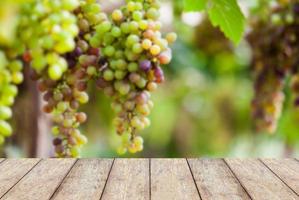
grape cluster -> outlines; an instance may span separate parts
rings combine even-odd
[[[75,38],[79,34],[79,29],[77,25],[77,18],[72,12],[80,5],[78,0],[56,0],[52,1],[33,1],[22,7],[19,29],[22,30],[19,37],[24,46],[23,55],[23,60],[31,65],[32,70],[31,75],[32,79],[38,81],[38,89],[43,94],[43,98],[46,103],[43,107],[43,112],[53,114],[53,121],[57,124],[51,129],[55,137],[53,143],[55,146],[56,157],[77,157],[79,154],[79,147],[87,141],[86,137],[82,135],[77,127],[87,119],[86,114],[77,112],[80,103],[86,103],[88,100],[88,95],[84,92],[75,89],[74,82],[72,78],[73,66],[68,61],[66,56],[70,52],[74,51],[76,45]]]
[[[156,90],[158,84],[164,82],[164,75],[160,65],[168,64],[171,60],[171,51],[168,45],[174,42],[177,37],[175,33],[168,33],[164,39],[160,31],[162,22],[158,21],[160,15],[159,10],[160,5],[158,0],[132,0],[126,2],[125,6],[115,10],[98,25],[96,27],[96,32],[90,39],[90,44],[96,48],[101,48],[103,64],[104,64],[97,80],[97,86],[113,99],[112,106],[117,115],[114,121],[118,135],[122,135],[122,144],[118,150],[121,155],[128,150],[133,153],[143,150],[143,139],[136,132],[142,130],[151,124],[148,116],[153,107],[153,103],[150,99],[150,93]]]
[[[87,120],[87,115],[83,112],[79,112],[79,106],[88,102],[89,98],[87,91],[88,86],[88,82],[96,77],[101,66],[100,61],[100,49],[91,47],[88,42],[88,38],[93,34],[94,26],[101,22],[102,17],[100,5],[94,1],[80,1],[79,6],[73,11],[77,19],[77,25],[79,29],[79,33],[75,39],[74,51],[64,54],[63,56],[68,66],[61,79],[57,81],[53,81],[53,79],[45,79],[39,83],[39,87],[40,91],[45,92],[44,99],[47,103],[44,107],[44,112],[53,114],[53,120],[57,125],[53,127],[52,131],[55,137],[54,142],[56,155],[59,157],[78,157],[80,154],[80,147],[87,142],[87,138],[79,131],[79,125],[83,123]]]
[[[265,130],[271,133],[275,132],[277,125],[277,121],[279,118],[282,110],[284,99],[284,95],[283,91],[286,80],[290,75],[292,78],[292,88],[295,95],[295,105],[299,107],[299,84],[298,73],[299,59],[298,55],[299,51],[299,1],[294,1],[286,3],[281,2],[272,9],[267,20],[258,19],[252,23],[252,30],[248,37],[248,40],[253,50],[253,69],[255,77],[255,96],[252,104],[253,106],[253,117],[255,120],[256,128],[261,131]]]
[[[19,22],[18,13],[18,9],[26,3],[22,1],[13,2],[9,1],[0,1],[0,14],[1,12],[0,21],[0,145],[4,143],[6,137],[9,137],[13,131],[11,126],[8,121],[12,116],[12,112],[11,107],[13,104],[18,91],[17,85],[23,82],[24,78],[22,72],[23,64],[19,58],[19,52],[23,49],[19,47],[19,38],[15,37],[16,28]]]
[[[16,84],[20,84],[23,80],[23,76],[22,71],[23,66],[22,62],[16,59],[15,58],[12,50],[8,50],[4,51],[0,51],[0,145],[4,143],[5,137],[9,137],[12,133],[11,125],[7,122],[12,116],[12,111],[10,107],[13,105],[16,96],[18,91]]]

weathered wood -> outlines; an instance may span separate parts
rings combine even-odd
[[[3,196],[3,200],[19,199],[26,200],[34,200],[49,199],[74,164],[76,160],[74,159],[47,159],[40,162],[22,179],[7,193]]]
[[[116,159],[113,166],[105,188],[103,194],[102,199],[113,200],[120,200],[118,199],[127,200],[136,199],[140,200],[145,199],[150,199],[149,182],[149,159]]]
[[[186,159],[151,159],[151,196],[153,200],[168,199],[180,200],[184,200],[184,199],[188,200],[193,199],[191,200],[201,199],[198,192],[187,162]]]
[[[262,159],[262,162],[265,164],[281,179],[298,195],[299,195],[299,162],[294,159],[283,159],[277,160],[279,159]]]
[[[256,159],[240,160],[242,159],[225,159],[225,160],[229,166],[233,171],[242,184],[253,199],[266,200],[270,200],[268,199],[275,200],[285,199],[292,200],[298,200],[298,196],[289,188],[274,174],[265,166],[261,162]]]
[[[209,199],[210,200],[228,200],[226,199],[235,200],[245,200],[250,199],[246,192],[242,187],[223,160],[219,159],[188,159],[188,161],[201,196],[203,200]]]
[[[40,159],[8,159],[1,163],[0,166],[0,198],[11,188],[38,163]]]
[[[81,159],[77,161],[73,159],[48,159],[44,160],[34,159],[0,159],[0,199],[9,199],[33,200],[54,199],[58,200],[105,199],[109,200],[120,199],[151,199],[155,200],[166,199],[204,199],[220,200],[229,199],[257,199],[262,200],[299,199],[298,191],[299,187],[299,162],[294,159],[277,160],[273,159],[253,159],[249,160],[231,159],[142,159],[116,159],[113,163],[113,159]]]
[[[81,200],[85,199],[92,200],[96,200],[100,199],[100,197],[103,191],[104,186],[107,180],[109,172],[113,162],[113,159],[80,159],[74,166],[70,172],[61,185],[55,193],[51,199],[60,200]]]

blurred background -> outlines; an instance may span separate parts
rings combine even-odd
[[[161,17],[165,31],[174,31],[178,33],[179,39],[173,47],[173,60],[170,65],[164,67],[166,74],[166,82],[162,84],[158,91],[152,95],[155,105],[151,115],[152,126],[140,134],[145,138],[144,152],[134,155],[125,154],[125,157],[197,157],[201,156],[218,157],[276,157],[299,156],[299,115],[293,107],[288,90],[283,114],[279,122],[278,131],[272,135],[265,133],[258,133],[253,130],[250,110],[253,93],[253,84],[250,70],[251,54],[249,46],[245,39],[237,46],[233,45],[218,29],[213,27],[203,13],[183,13],[182,0],[164,0],[162,4]],[[14,107],[14,118],[12,122],[15,132],[13,136],[0,151],[5,157],[48,157],[52,155],[52,149],[49,117],[41,112],[42,100],[37,92],[35,83],[26,78],[24,83],[20,87],[20,92]],[[115,133],[112,122],[113,115],[108,98],[95,88],[92,82],[90,86],[91,102],[82,109],[87,112],[89,117],[88,122],[82,126],[82,132],[86,134],[89,139],[88,144],[83,148],[82,157],[117,157],[116,150],[119,138]],[[245,14],[249,17],[250,10],[264,8],[258,4],[263,1],[240,1]],[[113,6],[117,6],[121,2],[116,0],[105,1],[105,9],[109,11]]]

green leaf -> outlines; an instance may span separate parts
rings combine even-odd
[[[205,9],[206,5],[208,0],[184,0],[184,10],[187,11],[200,11]]]
[[[226,36],[232,40],[235,44],[239,43],[243,35],[245,26],[245,18],[236,0],[209,0],[207,10],[211,21],[214,26],[219,26]]]

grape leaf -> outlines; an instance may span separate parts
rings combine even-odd
[[[214,26],[219,26],[226,36],[232,40],[235,44],[239,43],[242,37],[244,32],[245,18],[236,0],[210,0],[207,6],[208,6],[207,9],[209,17],[211,21]]]
[[[200,11],[205,9],[206,5],[208,0],[184,0],[184,10],[187,11]]]
[[[215,26],[219,26],[222,32],[230,39],[236,44],[238,44],[243,36],[245,25],[245,18],[236,0],[184,0],[184,11],[201,11],[205,9],[208,13],[210,19],[214,27]]]

